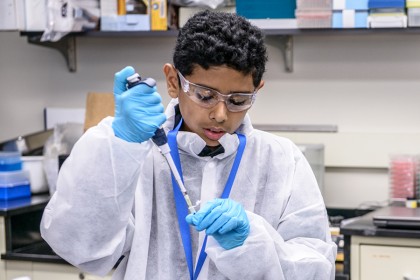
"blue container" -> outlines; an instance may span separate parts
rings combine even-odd
[[[252,0],[236,0],[236,13],[248,19],[274,19],[291,18],[295,18],[296,0],[281,0],[283,1],[273,0],[258,1]]]
[[[30,183],[29,179],[29,175],[27,171],[11,171],[9,172],[0,172],[0,200],[7,200],[31,196]]]
[[[22,170],[22,163],[21,156],[19,152],[6,152],[0,151],[0,172],[9,171],[13,171]]]
[[[380,8],[405,8],[405,0],[369,0],[368,7],[369,5],[369,9]]]
[[[355,11],[354,20],[354,26],[348,27],[349,28],[368,28],[368,12],[366,11]],[[334,11],[333,14],[332,27],[335,28],[343,28],[343,11]]]

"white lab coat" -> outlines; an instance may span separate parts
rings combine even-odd
[[[150,140],[142,143],[129,143],[114,136],[112,128],[112,117],[107,117],[97,126],[90,129],[82,136],[63,165],[58,178],[57,190],[46,207],[41,224],[41,234],[57,254],[82,270],[103,276],[110,271],[121,256],[125,256],[112,276],[114,280],[161,279],[190,279],[179,230],[169,169],[162,155]],[[336,247],[331,240],[325,206],[314,176],[308,163],[298,148],[289,140],[254,129],[247,115],[238,131],[246,135],[247,143],[231,193],[230,198],[242,204],[246,210],[250,221],[250,233],[243,246],[225,251],[213,238],[209,237],[206,250],[208,256],[198,279],[305,279],[334,279]],[[239,141],[235,135],[224,135],[220,141],[226,151],[212,158],[196,156],[205,145],[204,141],[193,133],[180,131],[177,138],[185,185],[193,202],[200,200],[204,203],[221,195],[231,168]],[[191,226],[194,261],[202,243],[203,233],[198,234]],[[167,108],[168,119],[164,126],[166,130],[174,128],[174,100]]]

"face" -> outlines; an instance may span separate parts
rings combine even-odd
[[[219,102],[212,108],[204,108],[192,100],[182,89],[179,85],[178,78],[175,68],[172,65],[166,64],[164,70],[167,79],[169,95],[173,98],[178,97],[180,110],[184,121],[181,130],[193,132],[200,136],[209,146],[215,146],[219,145],[219,139],[226,133],[232,134],[241,124],[248,110],[237,112],[230,112],[223,101]],[[243,75],[242,73],[225,66],[212,67],[206,70],[201,67],[197,66],[191,75],[186,75],[185,79],[192,83],[216,90],[222,94],[243,93],[251,93],[259,89],[263,86],[263,82],[255,89],[253,82],[252,75]]]

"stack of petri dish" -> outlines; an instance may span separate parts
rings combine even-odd
[[[390,191],[390,195],[391,201],[404,201],[407,199],[419,199],[419,180],[418,176],[419,172],[419,161],[417,156],[407,155],[392,155],[390,161],[389,173]]]
[[[18,152],[8,152],[0,151],[0,200],[8,200],[31,196],[31,191],[30,186],[29,175],[28,171],[22,170],[22,165],[21,154]]]

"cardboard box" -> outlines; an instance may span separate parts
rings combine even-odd
[[[105,93],[89,92],[87,96],[85,114],[84,131],[96,125],[104,118],[108,116],[114,116],[115,109],[114,101],[114,97],[113,93]]]
[[[151,30],[163,30],[163,31],[168,29],[167,10],[167,1],[165,0],[151,0],[151,6],[150,4],[151,14]]]
[[[101,23],[100,27],[101,31],[146,31],[150,30],[150,12],[149,1],[137,0],[130,1],[126,1],[125,9],[121,6],[122,4],[116,0],[101,0]],[[121,15],[124,11],[126,15]]]

